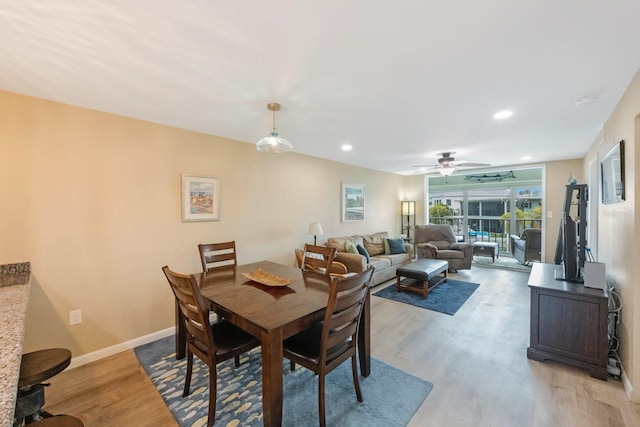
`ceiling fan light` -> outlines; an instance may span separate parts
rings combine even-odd
[[[440,168],[439,169],[440,174],[443,176],[449,176],[453,174],[455,170],[455,167],[449,165],[445,165]]]

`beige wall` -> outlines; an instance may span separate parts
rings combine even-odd
[[[386,230],[397,236],[400,232],[400,199],[405,196],[403,188],[404,177],[291,153],[278,155],[257,152],[253,144],[243,143],[0,91],[0,263],[32,261],[33,282],[28,314],[24,351],[53,346],[71,348],[74,357],[131,340],[170,327],[173,323],[173,299],[160,267],[166,264],[181,272],[197,272],[200,268],[196,243],[236,239],[240,264],[265,259],[293,265],[293,249],[313,240],[306,233],[310,222],[320,222],[325,232],[319,242],[329,237]],[[181,176],[183,172],[220,176],[222,184],[221,220],[217,222],[182,223],[180,213]],[[340,201],[341,181],[365,184],[365,222],[340,223]],[[82,308],[84,323],[68,327],[68,311]]]
[[[640,402],[640,312],[640,264],[638,260],[638,242],[640,242],[640,215],[636,201],[640,199],[636,191],[638,178],[635,174],[635,166],[640,155],[635,148],[640,141],[640,70],[635,76],[610,117],[605,123],[601,132],[591,146],[584,158],[585,172],[593,159],[600,160],[620,140],[625,140],[625,202],[603,205],[598,195],[598,260],[606,264],[607,280],[621,295],[623,306],[618,332],[621,345],[619,353],[625,372],[625,386],[633,401]]]

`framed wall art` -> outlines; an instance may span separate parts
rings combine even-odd
[[[617,203],[625,200],[625,187],[624,178],[625,174],[624,161],[624,140],[621,140],[618,144],[607,153],[601,162],[601,177],[602,199],[602,204]]]
[[[216,221],[220,219],[220,178],[211,176],[182,174],[182,222],[203,221]]]
[[[352,184],[342,183],[341,200],[342,222],[361,221],[365,219],[365,203],[364,184]]]

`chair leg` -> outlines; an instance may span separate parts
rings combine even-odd
[[[212,366],[214,367],[209,367],[209,392],[210,394],[209,399],[208,416],[207,427],[212,427],[215,421],[216,408],[217,396],[217,390],[216,386],[217,380],[217,372],[216,365]]]
[[[240,365],[240,356],[238,355],[236,355],[234,359],[235,363],[235,367],[239,367]]]
[[[290,370],[292,373],[295,369],[295,365],[296,366],[294,361],[290,360]]]
[[[363,399],[359,382],[359,379],[357,365],[356,354],[354,354],[351,359],[352,361],[352,372],[355,390],[356,392],[357,398],[359,402],[363,402]]]
[[[193,353],[192,352],[188,350],[187,353],[187,369],[185,379],[185,386],[183,392],[183,397],[185,397],[189,395],[190,391],[190,385],[192,374],[193,357]]]
[[[319,387],[318,391],[319,407],[318,406],[319,412],[319,423],[320,427],[326,427],[325,410],[325,373],[323,372],[318,374],[319,379],[318,380]]]

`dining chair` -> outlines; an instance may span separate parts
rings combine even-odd
[[[165,265],[162,269],[172,289],[181,312],[183,316],[186,333],[187,349],[187,369],[183,397],[189,396],[194,354],[209,367],[209,385],[210,395],[207,426],[212,426],[215,420],[216,402],[216,394],[217,364],[221,362],[235,357],[252,349],[261,344],[256,338],[227,321],[223,320],[210,324],[208,304],[202,295],[195,278],[192,274],[188,275],[175,273]]]
[[[237,265],[236,248],[235,241],[230,241],[228,242],[206,244],[199,244],[198,246],[203,272],[224,267],[236,267]]]
[[[283,341],[283,356],[290,360],[292,372],[297,363],[313,371],[318,377],[319,421],[321,427],[325,427],[325,375],[347,360],[351,358],[353,380],[357,398],[359,402],[363,401],[362,395],[359,383],[357,367],[357,338],[362,309],[369,290],[374,266],[358,274],[342,278],[334,277],[330,283],[328,301],[323,322],[317,324]]]
[[[330,271],[330,275],[338,276],[348,274],[348,270],[346,266],[342,263],[334,260],[331,264],[329,271]],[[304,249],[300,248],[296,248],[294,251],[298,268],[302,268],[302,263],[303,259]]]
[[[328,275],[330,274],[334,259],[337,249],[328,247],[306,244],[305,245],[302,256],[301,267],[304,271],[313,271]]]

